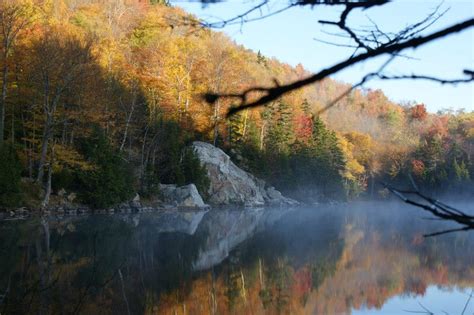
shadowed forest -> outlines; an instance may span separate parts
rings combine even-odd
[[[238,165],[290,196],[301,200],[314,201],[333,199],[384,198],[389,193],[378,183],[387,182],[400,186],[408,185],[411,175],[420,188],[435,194],[454,192],[473,196],[474,113],[447,109],[434,114],[427,111],[423,103],[395,104],[379,90],[356,89],[332,108],[318,115],[319,111],[348,88],[347,84],[330,79],[285,95],[265,107],[243,110],[227,118],[226,113],[236,105],[229,99],[219,99],[211,105],[202,97],[206,93],[225,94],[259,85],[290,82],[311,74],[300,65],[293,67],[238,45],[221,33],[200,27],[197,20],[182,10],[159,2],[63,0],[45,1],[21,0],[2,2],[0,7],[2,92],[1,99],[0,206],[4,208],[26,205],[31,207],[46,206],[62,189],[77,193],[80,202],[96,208],[108,207],[130,199],[136,192],[145,197],[158,193],[158,183],[195,184],[202,195],[206,195],[208,179],[194,152],[186,147],[194,140],[210,142],[226,151]]]

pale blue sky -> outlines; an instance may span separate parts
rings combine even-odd
[[[323,27],[317,21],[321,19],[337,19],[341,8],[323,6],[294,8],[263,20],[239,25],[227,26],[222,30],[238,43],[256,51],[260,50],[265,56],[272,56],[284,62],[294,65],[301,63],[306,69],[315,72],[339,62],[351,54],[350,48],[334,47],[314,40],[314,38],[333,41],[336,39],[324,34],[320,30],[335,31],[335,29],[327,26]],[[463,69],[474,69],[474,29],[471,29],[427,45],[416,50],[406,52],[417,60],[400,59],[393,62],[388,70],[389,74],[409,74],[414,73],[455,78],[460,76]],[[411,101],[424,102],[432,113],[443,108],[474,110],[474,84],[460,84],[456,86],[441,85],[434,82],[405,80],[407,81],[372,81],[365,87],[380,88],[394,101]],[[419,21],[432,11],[442,1],[422,0],[396,0],[387,5],[352,15],[349,21],[354,26],[370,24],[367,15],[385,31],[401,29],[405,25]],[[171,3],[180,6],[199,17],[206,20],[224,19],[235,16],[258,2],[256,1],[229,1],[203,7],[200,3],[183,0],[176,0]],[[434,25],[425,32],[429,33],[474,16],[474,0],[445,0],[441,5],[441,11],[449,8],[445,15]],[[358,82],[365,73],[376,69],[387,57],[357,65],[334,76],[338,80],[351,83]],[[270,1],[270,8],[263,8],[263,13],[279,8],[289,2],[285,0]]]
[[[387,315],[408,314],[416,312],[419,314],[427,314],[419,304],[428,309],[434,314],[473,314],[474,310],[474,303],[469,303],[463,313],[463,309],[469,299],[469,295],[473,293],[472,289],[464,289],[455,287],[447,288],[442,288],[432,285],[427,288],[425,294],[419,295],[410,294],[395,296],[388,299],[380,309],[361,309],[352,311],[352,315]]]

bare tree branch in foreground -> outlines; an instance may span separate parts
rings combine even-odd
[[[347,26],[347,19],[351,12],[356,9],[366,10],[373,7],[386,5],[390,1],[378,0],[347,1],[313,0],[289,1],[289,6],[285,10],[291,7],[309,5],[340,5],[345,7],[338,21],[318,21],[322,24],[335,27],[341,32],[331,34],[339,38],[343,38],[352,42],[351,44],[327,42],[338,46],[354,48],[354,51],[350,57],[332,66],[322,70],[306,78],[287,84],[280,85],[275,81],[275,86],[260,86],[252,87],[241,92],[224,94],[206,93],[204,97],[208,103],[212,104],[220,98],[231,98],[239,100],[239,106],[231,108],[228,112],[228,116],[245,109],[262,106],[276,100],[286,94],[304,87],[309,86],[356,64],[385,55],[389,56],[389,62],[395,57],[407,57],[401,54],[409,49],[415,49],[426,44],[453,34],[461,32],[474,26],[474,17],[426,35],[420,34],[434,24],[447,10],[439,13],[439,6],[423,20],[408,26],[396,33],[390,32],[384,32],[371,20],[373,26],[357,29]],[[322,109],[325,110],[334,105],[345,96],[349,94],[352,89],[360,87],[369,80],[375,78],[383,80],[419,79],[432,81],[444,84],[470,83],[474,81],[473,71],[466,69],[463,73],[464,77],[452,79],[440,78],[429,75],[422,75],[414,74],[393,76],[382,73],[384,66],[376,72],[367,74],[362,80]],[[262,14],[257,18],[248,17],[252,12],[260,10],[270,2],[266,0],[253,8],[231,19],[202,25],[209,27],[223,27],[230,24],[250,22],[257,19],[265,18],[275,13],[282,12],[278,10],[267,14]]]
[[[414,184],[414,190],[400,190],[383,183],[384,186],[392,193],[406,203],[422,209],[430,213],[439,219],[447,221],[455,222],[461,226],[460,227],[423,235],[426,237],[436,236],[453,232],[473,230],[474,228],[474,216],[467,214],[460,210],[450,206],[440,201],[425,195],[421,193]],[[407,197],[409,196],[413,196],[417,197],[417,200]]]
[[[410,313],[421,314],[434,315],[435,313],[430,310],[426,307],[420,302],[418,302],[419,305],[422,310],[405,310],[405,312]],[[468,298],[466,302],[462,311],[461,315],[464,315],[469,304],[471,300],[474,296],[474,290],[471,290],[470,294],[468,294]],[[442,311],[444,314],[449,315],[449,313]]]

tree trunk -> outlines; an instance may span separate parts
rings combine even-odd
[[[42,204],[42,205],[44,209],[47,205],[48,206],[51,193],[52,175],[53,168],[54,164],[54,157],[55,153],[54,150],[54,146],[53,144],[52,149],[51,156],[49,165],[48,170],[48,174],[45,192],[45,195]]]
[[[40,156],[40,160],[38,166],[38,172],[36,182],[39,183],[43,180],[44,172],[44,166],[46,161],[48,148],[49,140],[51,135],[52,115],[53,114],[48,113],[43,132],[43,138]]]
[[[52,173],[52,166],[50,162],[48,169],[48,174],[45,192],[44,198],[42,202],[42,207],[44,208],[48,206],[51,193],[51,189]]]
[[[131,105],[131,109],[129,114],[126,113],[127,119],[126,117],[126,122],[124,134],[120,148],[120,152],[124,150],[123,149],[127,139],[129,126],[131,121],[135,106],[135,100],[133,100]]]
[[[215,147],[217,143],[218,133],[218,123],[219,117],[220,103],[219,98],[216,102],[214,116],[214,133],[213,140],[213,144]]]
[[[243,125],[242,139],[245,140],[246,136],[247,127],[248,115],[249,111],[247,110],[245,110],[244,119],[244,123],[243,121],[244,127]]]
[[[8,67],[6,58],[7,56],[5,52],[4,55],[4,64],[3,68],[2,87],[2,92],[0,104],[0,146],[3,145],[4,139],[5,117],[5,105],[7,93],[7,87]]]
[[[263,150],[264,142],[264,131],[266,123],[264,122],[262,125],[261,129],[260,140],[260,150]]]

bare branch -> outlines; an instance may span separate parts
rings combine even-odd
[[[472,72],[468,70],[464,70],[464,74],[470,76],[466,78],[452,79],[445,79],[427,75],[418,75],[414,74],[408,75],[390,76],[381,74],[376,74],[375,76],[383,80],[404,80],[408,79],[413,80],[425,80],[437,82],[441,84],[452,84],[467,83],[474,82],[474,76]]]
[[[201,22],[201,26],[208,28],[223,28],[230,25],[241,24],[261,20],[275,15],[283,12],[297,5],[298,4],[291,3],[284,7],[274,11],[270,11],[270,12],[266,14],[262,14],[262,8],[269,4],[269,0],[265,0],[248,10],[229,19],[216,22],[204,22],[206,21]],[[250,18],[248,16],[255,12],[260,12],[260,15],[258,17]]]
[[[323,108],[317,112],[317,116],[334,106],[341,100],[351,93],[351,92],[357,88],[361,87],[368,81],[381,72],[394,60],[395,56],[393,54],[377,71],[377,72],[367,74],[356,84],[352,86],[343,93],[336,98]]]
[[[407,40],[380,47],[376,49],[361,53],[323,70],[309,77],[292,83],[274,87],[253,87],[241,93],[227,94],[220,94],[208,93],[204,96],[207,101],[211,103],[215,101],[219,98],[237,98],[241,101],[240,106],[229,110],[227,116],[231,115],[244,109],[253,108],[263,105],[276,100],[282,96],[290,92],[318,82],[325,78],[351,66],[369,59],[387,54],[391,55],[399,53],[410,48],[414,49],[428,43],[455,33],[460,32],[474,26],[474,18],[472,18],[443,29],[428,35],[414,37]],[[247,102],[248,95],[256,92],[263,92],[264,95],[251,102]]]
[[[455,222],[463,227],[461,227],[450,229],[424,235],[425,237],[436,236],[453,232],[473,230],[474,228],[474,216],[466,214],[460,210],[445,204],[437,200],[427,196],[417,190],[402,190],[396,189],[384,183],[383,184],[386,188],[396,196],[406,203],[422,209],[430,213],[436,217],[446,221]],[[426,204],[409,198],[405,195],[415,195],[427,202]]]

